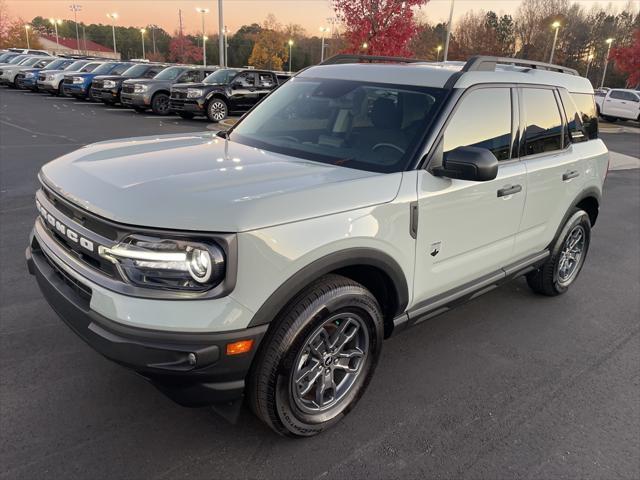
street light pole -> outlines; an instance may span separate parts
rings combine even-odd
[[[593,53],[588,55],[588,61],[585,76],[585,78],[588,78],[588,75],[591,63],[594,57]]]
[[[446,41],[445,40],[444,56],[443,61],[446,62],[448,57],[449,42],[450,40],[451,31],[455,0],[451,0],[450,12],[449,19],[447,26]]]
[[[112,21],[112,26],[113,46],[114,54],[117,55],[116,39],[115,30],[115,21],[118,17],[118,14],[114,12],[115,13],[108,13],[107,15]]]
[[[326,27],[320,27],[320,30],[322,34],[321,39],[321,58],[320,62],[322,63],[324,61],[325,47],[325,37],[326,33],[330,30]]]
[[[219,52],[220,66],[227,66],[227,60],[225,56],[224,40],[223,35],[224,24],[223,13],[223,5],[222,0],[218,0],[218,17],[219,23],[218,27],[219,35]]]
[[[74,16],[74,20],[76,32],[77,49],[78,53],[80,51],[79,30],[77,19],[77,12],[82,10],[81,9],[81,5],[75,4],[71,4],[69,7],[72,12],[73,10]]]
[[[141,28],[140,31],[141,35],[142,51],[142,55],[143,59],[146,59],[145,48],[144,33],[145,35],[146,30],[145,28]]]
[[[555,27],[555,31],[553,43],[550,56],[549,63],[553,63],[553,61],[554,53],[557,41],[558,33],[559,29],[561,25],[560,22],[556,21],[552,24],[553,29]]]
[[[203,55],[203,66],[206,66],[207,62],[206,55],[205,32],[205,16],[209,11],[209,9],[205,8],[196,8],[196,9],[200,14],[201,12],[202,31],[202,35]]]
[[[59,24],[63,21],[59,19],[50,18],[52,19],[49,20],[52,25],[54,25],[56,39],[56,43],[59,48],[58,24]]]
[[[26,39],[27,45],[27,49],[30,49],[29,31],[30,26],[27,24],[24,25],[25,29]]]
[[[606,55],[604,68],[601,83],[600,88],[603,88],[608,66],[609,57],[612,43],[613,43],[613,38],[609,38],[605,41],[608,45],[607,53]]]
[[[293,72],[292,71],[292,47],[294,43],[292,39],[291,38],[288,42],[289,48],[289,73]]]
[[[443,46],[439,45],[437,47],[437,53],[436,62],[440,61],[439,60],[439,56],[442,49],[442,47]]]
[[[228,46],[229,48],[228,39],[228,31],[229,31],[226,25],[224,27],[224,47],[225,55],[224,53],[225,65],[223,66],[227,67],[228,65]]]

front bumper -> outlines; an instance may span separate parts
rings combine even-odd
[[[38,80],[36,83],[38,89],[42,91],[49,92],[53,92],[57,93],[58,92],[58,88],[57,84],[56,84],[51,81],[44,81]]]
[[[122,92],[120,96],[122,105],[134,107],[134,106],[141,107],[149,107],[150,103],[150,97],[145,94],[126,93]]]
[[[170,111],[175,112],[187,112],[197,114],[202,114],[204,110],[204,101],[194,99],[192,100],[176,99],[170,98]]]
[[[34,78],[21,77],[17,80],[17,84],[19,88],[36,90],[37,88],[36,79]]]
[[[119,101],[119,92],[117,88],[109,88],[111,89],[103,88],[96,88],[92,87],[90,90],[91,97],[95,100],[98,100],[110,103],[114,103]]]
[[[63,83],[63,92],[67,95],[78,97],[83,97],[87,96],[89,90],[86,85],[80,84],[71,84]]]
[[[173,400],[184,406],[199,406],[230,402],[242,396],[245,384],[245,379],[258,346],[266,331],[267,325],[240,330],[215,333],[188,333],[152,330],[128,326],[110,320],[91,309],[90,305],[92,293],[91,286],[80,281],[69,273],[53,256],[44,243],[39,242],[37,235],[32,235],[32,242],[25,252],[29,272],[34,275],[46,300],[63,321],[79,336],[93,348],[106,357],[142,375]],[[254,345],[249,353],[230,356],[226,355],[226,345],[235,341],[253,339]]]

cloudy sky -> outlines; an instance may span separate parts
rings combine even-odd
[[[209,8],[210,12],[206,17],[207,30],[212,33],[217,31],[217,0],[5,0],[12,16],[18,16],[27,21],[38,15],[72,20],[73,14],[68,7],[72,2],[81,5],[81,10],[78,14],[78,20],[87,23],[108,23],[107,12],[117,12],[119,16],[118,23],[122,25],[143,27],[149,24],[157,24],[172,33],[178,27],[178,11],[182,10],[183,24],[186,32],[200,32],[200,14],[195,11],[197,7]],[[282,24],[299,23],[310,33],[317,31],[320,26],[327,25],[327,19],[334,16],[329,0],[224,0],[224,21],[231,31],[235,31],[240,25],[256,22],[260,24],[269,13],[273,13]],[[456,0],[454,18],[472,9],[493,10],[497,12],[514,13],[521,0]],[[431,0],[421,12],[433,21],[445,20],[448,16],[450,0]],[[577,0],[588,8],[595,4],[605,5],[612,4],[614,8],[623,9],[628,0],[595,1],[587,0]]]

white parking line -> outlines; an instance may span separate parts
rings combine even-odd
[[[181,117],[177,116],[146,116],[143,118],[152,119],[162,120],[167,119],[177,119]]]
[[[128,113],[133,113],[133,111],[122,108],[106,108],[105,111],[112,111]]]
[[[43,97],[44,99],[51,100],[74,100],[73,98],[67,97],[49,96],[47,97]]]
[[[75,102],[72,104],[77,105],[81,105],[94,106],[96,105],[88,102]]]

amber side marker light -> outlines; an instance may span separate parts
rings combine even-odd
[[[251,350],[254,341],[251,339],[249,340],[243,340],[228,344],[227,343],[226,350],[226,355],[236,355],[245,353]]]

